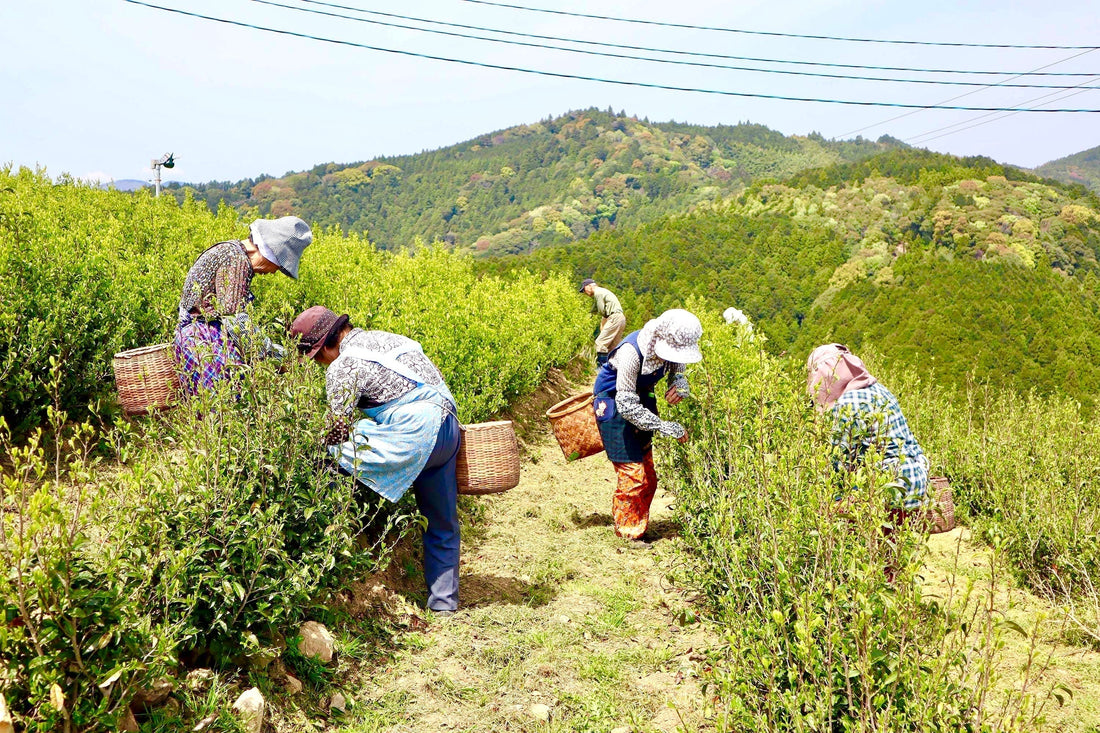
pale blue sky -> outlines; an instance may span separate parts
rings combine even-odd
[[[707,124],[753,121],[790,135],[817,131],[836,138],[861,128],[868,138],[887,133],[905,140],[967,119],[993,122],[926,142],[929,148],[959,154],[981,154],[1028,167],[1100,144],[1100,114],[984,116],[975,112],[922,111],[888,122],[906,110],[747,99],[630,88],[470,67],[339,46],[215,24],[113,0],[7,0],[0,3],[0,163],[46,167],[51,175],[150,178],[149,159],[174,150],[179,164],[164,180],[230,180],[304,169],[323,162],[350,162],[441,147],[498,129],[592,105],[642,116]],[[511,0],[515,4],[684,23],[809,34],[1019,44],[1100,45],[1100,14],[1095,1],[1035,2],[780,0],[686,0],[676,3],[647,0]],[[189,11],[366,44],[507,65],[675,85],[788,95],[924,103],[942,102],[972,89],[814,79],[630,62],[455,39],[294,12],[245,0],[148,0]],[[840,43],[709,33],[546,16],[449,0],[331,0],[343,5],[461,23],[627,44],[762,57],[882,65],[1025,71],[1064,60],[1048,71],[1100,72],[1100,52],[1041,50],[984,50]],[[992,88],[956,101],[975,106],[1021,105],[1050,91]],[[1089,90],[1056,105],[1100,108],[1100,91]],[[1100,78],[1048,78],[1032,82],[1100,86]],[[322,9],[293,0],[275,0],[285,4]]]

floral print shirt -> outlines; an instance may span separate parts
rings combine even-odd
[[[178,316],[181,323],[190,316],[198,315],[208,319],[222,318],[243,313],[247,304],[252,301],[251,283],[255,272],[240,240],[231,240],[213,245],[201,254],[188,272],[179,304]]]
[[[368,409],[402,397],[416,386],[412,381],[376,362],[357,358],[348,353],[349,348],[356,347],[370,351],[384,353],[415,342],[404,336],[383,331],[369,331],[355,327],[340,343],[340,356],[329,365],[326,371],[326,391],[330,412],[326,443],[331,446],[346,440],[357,408]],[[443,376],[427,356],[417,349],[397,356],[397,361],[406,366],[426,384],[436,386],[444,383]]]
[[[643,405],[637,391],[637,379],[642,374],[652,374],[666,362],[656,357],[646,358],[644,366],[636,350],[632,348],[618,348],[609,359],[616,370],[616,408],[625,420],[641,430],[658,433],[665,437],[680,438],[686,433],[685,428],[677,422],[664,420]],[[685,398],[689,393],[688,382],[683,372],[684,368],[683,364],[668,363],[667,383],[678,390]]]

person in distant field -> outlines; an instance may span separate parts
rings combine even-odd
[[[607,360],[609,354],[622,340],[626,325],[626,320],[619,299],[609,290],[600,286],[591,278],[583,280],[579,291],[593,298],[592,313],[601,316],[600,328],[595,343],[597,368],[601,367]]]
[[[810,355],[807,362],[807,390],[821,412],[830,411],[833,419],[832,442],[836,451],[835,467],[842,473],[854,471],[863,461],[867,451],[873,447],[881,458],[881,468],[893,475],[894,496],[889,507],[897,520],[903,521],[923,503],[928,484],[928,460],[909,427],[895,396],[870,374],[861,360],[841,344],[827,344],[818,347]]]
[[[329,406],[329,426],[324,441],[341,469],[392,503],[399,501],[412,487],[418,508],[428,522],[423,537],[425,579],[428,592],[427,607],[439,616],[452,616],[459,603],[460,530],[457,509],[457,459],[461,436],[456,403],[441,374],[416,341],[390,332],[354,328],[345,314],[340,316],[323,306],[313,306],[297,316],[290,329],[299,339],[299,351],[326,367],[326,393]]]
[[[254,331],[246,307],[253,299],[251,284],[254,275],[281,272],[296,280],[301,255],[312,240],[312,231],[301,218],[288,216],[274,220],[260,219],[252,222],[248,239],[223,241],[213,245],[201,253],[187,274],[178,308],[178,319],[174,337],[174,354],[184,393],[194,395],[228,377],[235,366],[241,365]],[[260,350],[263,355],[281,355],[281,349],[265,341]]]
[[[746,330],[750,335],[753,331],[753,325],[745,313],[735,307],[728,307],[722,314],[725,323],[729,325],[739,324],[744,326]]]
[[[630,539],[641,539],[648,527],[650,507],[657,488],[657,479],[652,456],[652,439],[655,434],[687,442],[689,433],[682,424],[660,419],[657,408],[656,389],[662,377],[668,382],[665,397],[669,404],[676,404],[690,393],[683,366],[703,360],[698,345],[703,329],[697,317],[683,309],[672,309],[647,322],[643,328],[626,336],[600,368],[595,382],[593,409],[606,452],[616,471],[617,483],[612,502],[612,511],[616,535]]]

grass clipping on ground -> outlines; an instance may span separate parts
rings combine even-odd
[[[967,528],[959,527],[950,532],[931,536],[923,576],[922,591],[925,597],[949,598],[953,584],[956,597],[971,581],[986,602],[990,602],[1009,632],[1002,635],[1003,645],[998,653],[997,686],[1003,690],[1019,688],[1026,673],[1030,678],[1027,689],[1042,703],[1046,729],[1061,731],[1094,731],[1100,728],[1100,653],[1080,644],[1081,640],[1067,620],[1064,610],[1020,587],[1002,569],[996,577],[993,572],[992,549],[972,538]],[[1054,688],[1070,690],[1070,694],[1051,695]]]

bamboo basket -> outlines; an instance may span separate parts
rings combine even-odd
[[[600,453],[604,450],[602,440],[596,422],[592,407],[594,397],[591,390],[572,396],[556,404],[546,412],[546,417],[550,420],[554,434],[567,461],[573,461]]]
[[[520,478],[520,464],[517,438],[511,421],[498,421],[464,426],[457,461],[457,472],[458,494],[479,495],[504,492],[517,486]]]
[[[956,527],[955,511],[952,492],[947,477],[933,477],[929,479],[931,498],[929,506],[924,510],[925,520],[931,534],[936,534],[951,531]]]
[[[173,405],[179,393],[179,379],[172,354],[172,344],[166,343],[123,351],[113,356],[113,366],[120,404],[127,415],[144,414]]]

